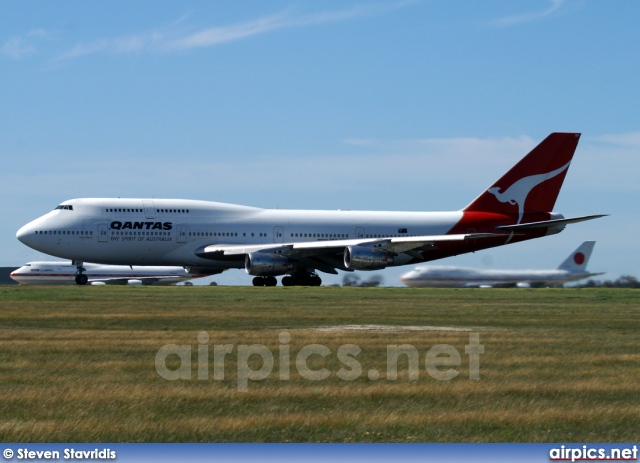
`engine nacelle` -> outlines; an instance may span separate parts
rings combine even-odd
[[[247,254],[245,261],[245,271],[249,274],[255,276],[274,276],[283,275],[293,270],[293,264],[284,256],[274,254],[259,252]]]
[[[389,265],[393,263],[393,257],[389,255],[386,251],[382,249],[360,246],[347,246],[344,251],[344,264],[347,269],[354,270],[378,270],[386,268]]]

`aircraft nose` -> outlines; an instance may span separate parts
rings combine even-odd
[[[33,222],[32,222],[24,226],[19,229],[16,234],[17,239],[29,247],[33,247],[35,236],[35,230],[33,226]]]
[[[16,234],[17,239],[23,243],[23,244],[27,244],[26,241],[28,234],[28,227],[29,226],[25,225],[18,230]]]

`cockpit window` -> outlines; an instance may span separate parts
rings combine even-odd
[[[55,208],[57,210],[73,210],[73,206],[71,205],[60,205]]]

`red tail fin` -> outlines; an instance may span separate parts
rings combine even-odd
[[[524,213],[552,212],[553,208],[580,137],[580,133],[552,133],[488,189],[466,207],[463,211],[492,212],[507,214],[518,213],[518,224],[521,220]]]

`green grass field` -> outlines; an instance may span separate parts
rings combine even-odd
[[[476,442],[638,441],[640,425],[640,291],[619,289],[459,289],[244,287],[6,287],[0,287],[0,440],[29,442],[84,441],[125,442]],[[456,378],[446,381],[434,379],[426,370],[425,359],[431,347],[441,344],[452,346],[461,354]],[[419,378],[410,381],[407,356],[400,357],[397,380],[387,378],[387,346],[411,344],[419,354]],[[156,354],[167,344],[191,346],[191,362],[181,363],[177,354],[166,356],[166,368],[191,375],[191,379],[165,380],[156,369]],[[311,355],[306,364],[314,371],[325,367],[330,374],[325,380],[310,380],[298,371],[296,356],[311,343],[327,347],[329,355]],[[362,349],[355,358],[363,371],[352,380],[341,379],[336,373],[348,367],[337,355],[339,347],[352,344]],[[465,352],[471,333],[477,333],[485,352],[479,356],[479,380],[469,379],[470,357]],[[260,356],[241,357],[237,353],[256,344],[265,346],[275,359],[270,373]],[[246,393],[239,391],[239,376],[246,378],[238,366],[246,363],[251,369],[269,373],[264,380],[248,380]],[[221,369],[214,369],[214,345],[233,345]],[[345,326],[381,325],[395,327],[395,331],[349,330]],[[423,327],[452,327],[471,331],[439,331]],[[197,341],[200,332],[207,332],[209,340]],[[289,342],[280,342],[283,331],[290,335]],[[206,370],[208,379],[197,379]]]

